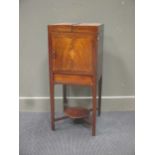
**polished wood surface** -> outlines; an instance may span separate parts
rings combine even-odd
[[[68,107],[70,108],[66,108],[64,112],[67,116],[73,119],[75,119],[84,118],[89,116],[89,110],[85,108],[79,107]]]
[[[92,74],[93,70],[93,63],[92,59],[93,59],[92,55],[94,48],[94,43],[93,39],[94,39],[93,35],[87,34],[84,35],[80,33],[75,34],[73,33],[61,33],[63,34],[57,33],[52,33],[51,40],[52,50],[50,51],[53,59],[52,63],[54,72],[60,71],[72,73],[80,72],[81,73],[83,72],[88,74]]]
[[[55,118],[54,97],[54,84],[63,84],[63,97],[64,111],[68,117],[76,118],[84,116],[89,110],[84,109],[80,111],[78,108],[68,108],[67,95],[67,85],[74,85],[89,86],[92,91],[92,109],[90,117],[92,118],[92,135],[95,136],[96,134],[96,111],[98,108],[98,116],[101,112],[101,101],[102,79],[102,66],[103,44],[103,25],[98,23],[58,23],[54,24],[48,25],[48,35],[49,57],[50,88],[51,106],[51,124],[53,131],[55,128],[55,121],[67,118],[65,117]],[[98,100],[98,105],[97,102],[97,93],[99,97]]]
[[[52,75],[54,76],[54,79],[55,83],[60,84],[67,84],[82,85],[89,85],[87,86],[93,85],[93,82],[91,76],[86,76],[72,75],[57,74]]]

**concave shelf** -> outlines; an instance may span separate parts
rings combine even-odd
[[[67,107],[64,111],[65,115],[66,115],[71,118],[74,119],[76,119],[88,117],[89,113],[89,110],[85,108],[79,107]]]

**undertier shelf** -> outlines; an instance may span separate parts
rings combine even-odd
[[[85,108],[81,107],[67,107],[64,111],[65,115],[66,115],[71,118],[74,119],[76,119],[85,118],[89,116],[89,110]]]

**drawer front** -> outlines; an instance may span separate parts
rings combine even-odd
[[[93,84],[92,77],[90,76],[85,76],[71,75],[58,74],[54,74],[54,79],[55,83],[65,84],[69,84],[84,85],[92,85]]]
[[[79,73],[77,72],[82,73],[92,74],[93,72],[93,54],[95,45],[94,36],[90,34],[84,34],[86,35],[75,33],[51,33],[51,44],[52,50],[50,51],[52,56],[52,68],[54,72],[60,72]]]

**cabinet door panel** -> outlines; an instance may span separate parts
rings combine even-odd
[[[94,37],[92,34],[88,34],[68,33],[62,33],[64,34],[58,33],[52,33],[51,36],[52,51],[54,54],[52,62],[53,70],[53,71],[57,72],[57,71],[61,72],[80,73],[85,73],[92,74],[93,70],[93,62],[94,43],[95,45]]]

